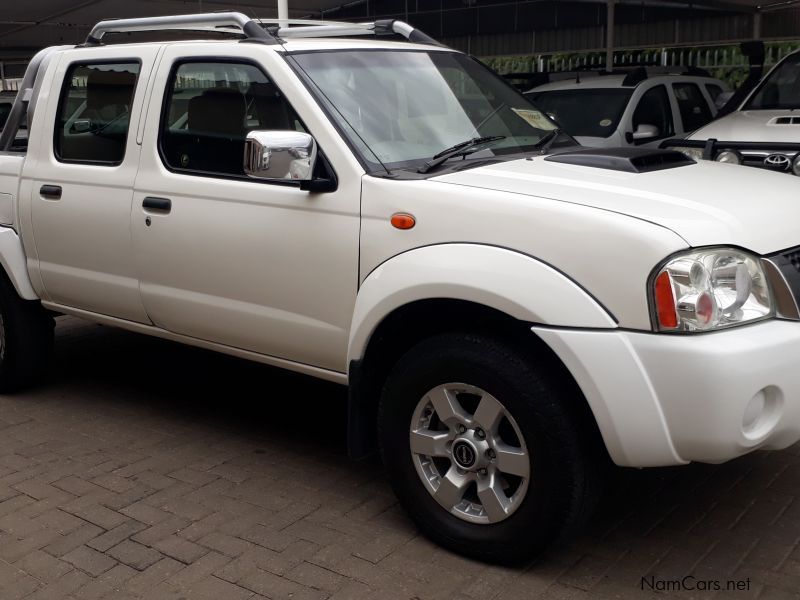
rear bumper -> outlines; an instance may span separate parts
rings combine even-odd
[[[719,332],[691,335],[673,335],[612,331],[565,330],[533,327],[533,331],[555,351],[570,370],[583,391],[595,416],[612,459],[619,465],[638,467],[674,465],[690,462],[723,462],[759,448],[782,449],[800,440],[800,323],[774,320]]]

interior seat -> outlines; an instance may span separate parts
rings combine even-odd
[[[187,129],[183,131],[168,131],[165,136],[165,148],[169,163],[174,167],[203,171],[237,174],[243,174],[243,164],[244,142],[246,130],[245,120],[246,106],[244,95],[235,88],[214,88],[205,91],[189,100],[187,107]]]

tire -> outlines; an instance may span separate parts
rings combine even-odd
[[[20,298],[12,284],[4,273],[0,273],[0,394],[19,391],[40,381],[48,370],[51,360],[54,337],[54,320],[41,305],[38,301],[28,301]]]
[[[401,358],[387,378],[379,405],[378,424],[382,457],[397,498],[424,534],[448,549],[479,560],[505,564],[519,564],[537,558],[556,541],[568,536],[591,514],[599,497],[602,448],[598,448],[594,425],[579,412],[577,401],[584,402],[573,384],[566,385],[560,368],[552,360],[517,350],[515,346],[483,336],[468,334],[445,334],[423,341]],[[439,414],[442,399],[455,397],[466,415],[471,413],[472,427],[447,425]],[[476,422],[497,422],[497,417],[488,417],[490,410],[478,410],[485,400],[496,411],[498,401],[504,412],[495,435],[476,427]],[[445,481],[449,477],[461,485],[472,477],[458,506],[448,509],[462,492]],[[440,431],[447,435],[447,456],[432,458],[424,452],[442,452]],[[527,459],[508,470],[509,445],[518,459],[527,453]],[[482,455],[495,458],[479,458],[484,463],[470,463],[468,458]],[[425,448],[423,453],[412,452],[412,435],[415,449]],[[494,446],[487,449],[485,444],[494,436]],[[437,445],[428,450],[430,437]],[[441,491],[442,502],[433,497]],[[526,479],[524,464],[529,467]]]

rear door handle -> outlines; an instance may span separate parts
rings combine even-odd
[[[60,199],[62,194],[62,190],[61,186],[51,185],[43,185],[40,189],[40,195],[49,199]]]
[[[171,210],[171,200],[169,199],[157,197],[145,197],[142,205],[144,209],[156,211],[164,213],[169,213]]]

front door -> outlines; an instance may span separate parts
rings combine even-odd
[[[148,319],[141,301],[132,253],[130,218],[134,179],[138,168],[140,146],[136,142],[136,132],[144,99],[144,90],[159,48],[136,48],[81,49],[64,53],[56,70],[46,107],[46,125],[44,134],[32,139],[28,155],[39,159],[27,163],[23,176],[34,243],[26,246],[34,282],[41,281],[41,297],[57,304],[147,324]]]
[[[132,217],[132,231],[144,305],[152,322],[166,330],[206,341],[341,372],[345,370],[348,331],[357,289],[360,177],[341,177],[344,167],[331,160],[341,179],[337,192],[310,194],[296,185],[249,179],[243,173],[244,139],[249,130],[303,130],[315,136],[322,154],[334,143],[330,133],[308,99],[294,91],[298,104],[287,98],[263,64],[255,64],[244,52],[248,45],[242,50],[232,49],[229,57],[195,58],[202,52],[187,46],[167,48],[161,63],[158,80],[166,82],[165,89],[156,89],[148,114],[161,116],[148,123],[143,142],[142,166],[136,181]],[[284,80],[293,76],[287,70],[277,69]]]

